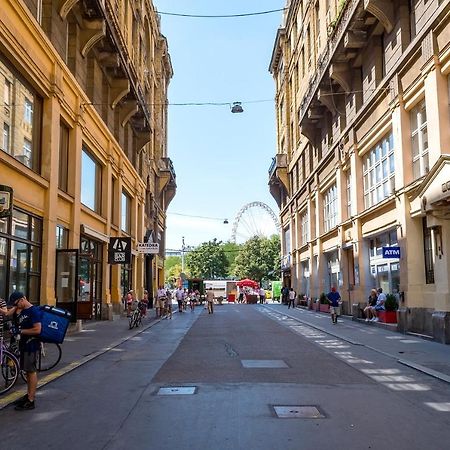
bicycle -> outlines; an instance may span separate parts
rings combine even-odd
[[[131,329],[135,327],[139,327],[142,323],[142,318],[144,315],[142,311],[142,307],[139,302],[137,306],[132,312],[131,316],[129,318],[129,329]]]
[[[3,394],[7,392],[13,387],[16,382],[18,378],[19,372],[19,363],[17,359],[14,354],[7,349],[3,341],[3,336],[0,339],[0,368],[1,372],[0,385],[0,394]]]
[[[48,371],[52,369],[60,362],[62,355],[62,350],[59,344],[55,343],[45,343],[41,341],[37,355],[36,362],[36,370],[39,372],[43,372]],[[12,335],[8,349],[15,355],[16,359],[20,360],[20,352],[18,340]],[[25,375],[21,370],[21,375],[24,380],[26,380]]]

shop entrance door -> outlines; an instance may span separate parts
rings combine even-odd
[[[76,310],[77,319],[91,319],[93,310],[93,270],[92,257],[83,255],[78,258],[78,300]]]
[[[78,259],[78,250],[72,250],[58,249],[56,252],[56,277],[55,282],[56,306],[68,310],[71,314],[71,320],[76,321],[77,308],[76,307],[77,303],[78,287],[77,289],[78,279],[77,275],[78,271],[77,265]]]

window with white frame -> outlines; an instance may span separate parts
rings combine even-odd
[[[411,127],[411,137],[412,141],[411,146],[412,150],[413,178],[416,179],[427,174],[429,171],[428,137],[427,128],[427,120],[425,102],[423,99],[410,113]]]
[[[33,103],[27,98],[25,98],[24,103],[24,122],[30,125],[32,124],[33,114]]]
[[[3,130],[3,150],[9,153],[10,151],[10,126],[6,123],[4,123]]]
[[[337,197],[337,185],[335,184],[327,190],[324,195],[324,200],[323,204],[324,212],[324,231],[326,232],[332,229],[337,225],[338,216]]]
[[[308,243],[309,239],[309,217],[308,210],[305,210],[301,215],[301,245],[305,245]]]
[[[131,199],[129,195],[124,191],[122,191],[121,200],[121,229],[127,233],[130,234],[131,228]]]
[[[349,169],[346,173],[346,191],[347,211],[347,216],[348,218],[352,217],[353,213],[352,206],[352,200],[351,196],[352,186],[351,172]]]
[[[395,176],[395,169],[393,135],[391,133],[382,140],[370,151],[365,156],[363,162],[363,174],[364,196],[365,209],[377,204],[392,194],[394,190]]]

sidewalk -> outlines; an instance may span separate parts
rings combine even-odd
[[[293,318],[314,328],[355,345],[362,346],[395,359],[399,363],[410,367],[448,383],[450,383],[450,346],[414,336],[402,334],[383,327],[379,327],[372,323],[353,321],[351,316],[340,316],[337,324],[332,324],[330,314],[299,308],[287,309],[286,305],[264,305],[277,312]]]
[[[90,321],[84,322],[82,331],[77,331],[73,328],[68,332],[62,346],[62,359],[54,370],[47,372],[41,372],[38,376],[39,380],[38,389],[53,380],[71,371],[141,333],[159,322],[163,319],[156,319],[154,309],[147,310],[147,317],[143,319],[143,325],[138,328],[129,329],[128,320],[125,316],[121,316],[112,321]],[[26,393],[26,385],[19,376],[16,384],[12,390],[6,394],[0,397],[0,410],[4,408],[11,403]]]

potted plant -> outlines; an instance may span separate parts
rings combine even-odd
[[[329,312],[329,301],[325,293],[322,292],[320,295],[319,300],[319,308],[320,312]]]
[[[390,323],[397,323],[397,316],[396,312],[398,308],[398,304],[397,299],[394,294],[387,294],[386,299],[384,304],[385,308],[385,311],[380,311],[378,315],[381,322]]]

